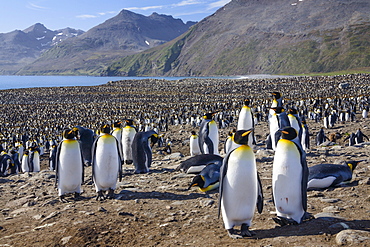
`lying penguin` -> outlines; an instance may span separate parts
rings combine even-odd
[[[353,172],[356,167],[361,161],[348,161],[341,164],[321,164],[309,167],[309,173],[307,189],[320,189],[327,188],[333,186],[337,186],[342,183],[351,181]]]
[[[190,174],[195,174],[199,173],[208,165],[213,163],[217,164],[222,165],[223,158],[221,156],[214,154],[200,154],[202,155],[197,155],[190,158],[182,162],[181,163],[175,170],[177,171],[181,171]]]
[[[199,174],[194,177],[188,189],[189,189],[194,186],[198,186],[200,191],[204,192],[212,190],[218,188],[219,186],[220,168],[222,164],[220,163],[214,163],[207,165]]]

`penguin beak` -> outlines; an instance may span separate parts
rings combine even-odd
[[[192,184],[194,183],[192,183],[188,188],[189,191],[191,188],[191,187],[196,186],[199,184],[197,183]]]
[[[241,135],[244,137],[253,131],[251,130],[245,132]]]

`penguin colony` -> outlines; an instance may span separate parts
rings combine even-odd
[[[81,154],[74,165],[83,169],[83,165],[97,165],[99,158],[94,156],[99,148],[98,142],[102,137],[92,131],[90,133],[94,140],[92,156],[83,153],[83,145],[82,131],[68,135],[65,129],[80,125],[89,130],[97,130],[102,119],[136,119],[138,135],[138,139],[129,138],[132,148],[136,142],[143,145],[131,149],[134,156],[125,158],[123,145],[110,130],[101,130],[102,135],[110,135],[107,139],[116,140],[109,150],[116,150],[114,155],[110,154],[115,161],[113,177],[115,181],[120,177],[122,163],[134,164],[136,173],[148,172],[150,167],[151,153],[149,139],[155,142],[158,137],[158,131],[166,133],[169,125],[187,125],[199,130],[197,138],[198,147],[201,153],[219,155],[218,131],[236,126],[238,116],[242,115],[243,104],[234,92],[250,90],[248,106],[254,114],[243,113],[249,117],[251,127],[240,127],[230,135],[236,145],[226,150],[222,165],[206,164],[207,170],[201,171],[189,188],[197,185],[204,191],[216,188],[215,175],[219,177],[220,185],[220,209],[226,229],[231,237],[236,238],[252,236],[253,232],[249,230],[255,209],[261,211],[263,198],[253,151],[254,140],[253,129],[259,121],[271,121],[270,135],[272,147],[278,157],[274,163],[273,180],[274,200],[278,217],[273,220],[280,225],[291,224],[299,224],[311,218],[305,205],[307,199],[304,194],[307,188],[308,176],[307,166],[304,162],[304,153],[309,150],[309,143],[303,142],[309,134],[305,134],[303,125],[309,121],[324,122],[321,134],[341,122],[354,121],[357,113],[366,118],[370,100],[363,82],[370,82],[369,75],[348,75],[350,76],[324,77],[319,79],[326,83],[325,88],[321,88],[315,80],[306,77],[281,79],[277,86],[277,79],[262,81],[255,87],[256,81],[249,80],[220,81],[219,87],[213,90],[223,96],[210,99],[204,98],[206,88],[212,86],[212,81],[200,81],[201,89],[179,97],[190,97],[190,101],[173,100],[179,95],[166,94],[166,97],[146,91],[144,86],[141,92],[131,91],[130,83],[137,83],[128,81],[83,89],[79,87],[60,88],[60,96],[48,93],[48,89],[37,89],[44,93],[38,94],[30,93],[28,98],[23,98],[14,90],[7,90],[7,93],[1,92],[1,104],[14,104],[20,114],[4,115],[7,111],[2,111],[3,118],[10,121],[1,125],[2,145],[2,166],[1,172],[4,176],[22,171],[31,172],[40,172],[40,156],[44,147],[52,155],[53,148],[58,147],[55,159],[50,155],[51,167],[56,169],[59,195],[64,202],[66,193],[73,193],[76,197],[81,191],[81,180],[73,186],[63,179],[63,165],[67,150],[73,150],[74,155]],[[278,179],[282,172],[280,158],[284,156],[297,166],[290,171],[297,176],[297,181],[290,181],[300,185],[296,195],[289,195],[279,192],[279,186],[287,186]],[[247,187],[252,189],[245,195],[242,191],[234,190],[231,185],[238,182],[240,177],[231,175],[239,172],[250,177]],[[115,185],[113,181],[109,186],[96,185],[98,195],[98,199],[112,198]],[[175,90],[178,85],[162,81],[146,80],[145,83],[155,87],[166,87],[167,91]],[[317,95],[308,93],[303,99],[296,88],[313,86],[318,88]],[[8,158],[5,150],[17,150],[19,164],[14,169],[14,160]],[[301,200],[285,209],[280,202],[298,195]],[[343,79],[351,81],[351,87],[344,92],[335,85]],[[72,115],[67,105],[80,105],[79,114]],[[360,143],[368,137],[359,130],[354,143]],[[261,88],[266,92],[271,92],[277,103],[272,105],[268,95],[261,93]],[[45,105],[34,104],[30,112],[27,104],[22,104],[22,100],[29,102],[36,101]],[[81,140],[78,148],[67,148],[66,142],[76,143],[77,139]],[[243,197],[239,206],[234,204],[234,199]],[[194,81],[184,81],[185,86],[194,86]],[[89,91],[89,97],[81,97],[83,90]],[[36,121],[36,116],[41,116],[49,121]],[[98,183],[95,172],[97,168],[93,168],[94,182]],[[117,124],[113,127],[122,129],[121,142],[123,139],[123,128]],[[326,139],[321,137],[317,145],[322,145]],[[240,235],[233,227],[241,225]],[[78,170],[77,174],[80,180],[83,171]],[[356,165],[352,164],[350,168],[351,175]],[[324,185],[324,187],[338,184],[333,182]],[[320,169],[316,169],[321,176],[324,172]],[[23,145],[25,149],[24,154],[20,155]],[[280,92],[284,94],[284,106],[282,99]],[[319,179],[314,173],[314,168],[312,178]],[[63,97],[69,94],[77,97]],[[196,158],[200,153],[192,153]],[[130,97],[130,104],[125,102]],[[107,196],[100,191],[107,191]],[[325,90],[330,86],[333,90]],[[145,157],[144,162],[138,160]],[[293,130],[296,135],[289,133]],[[289,114],[284,113],[289,109]],[[351,179],[347,177],[343,181]]]

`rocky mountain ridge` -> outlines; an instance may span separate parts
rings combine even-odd
[[[31,64],[21,69],[17,74],[97,74],[104,68],[115,60],[125,56],[140,52],[145,50],[165,43],[175,38],[188,30],[195,22],[184,23],[179,19],[174,19],[172,16],[162,15],[155,13],[149,16],[145,16],[126,10],[122,10],[118,15],[91,29],[77,38],[68,40],[43,53],[41,57]]]
[[[45,51],[67,39],[78,36],[84,33],[82,30],[77,30],[70,28],[66,28],[54,31],[46,28],[43,24],[37,23],[23,30],[17,30],[7,33],[0,33],[0,74],[12,74],[19,70],[20,68],[36,59]]]
[[[204,19],[180,37],[162,46],[151,49],[139,54],[126,57],[107,68],[103,75],[158,76],[199,76],[222,75],[236,75],[260,73],[276,74],[281,73],[304,73],[336,71],[345,69],[365,67],[370,67],[370,44],[367,37],[370,33],[370,2],[366,0],[300,0],[296,1],[276,0],[233,0],[214,14]]]

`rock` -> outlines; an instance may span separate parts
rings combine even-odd
[[[41,214],[36,214],[38,215],[34,215],[33,218],[37,220],[39,220],[44,217],[45,217],[45,216]]]
[[[200,203],[201,206],[204,207],[212,206],[213,205],[215,201],[211,199],[207,199],[209,200],[201,200]]]
[[[342,210],[343,210],[345,209],[335,206],[330,206],[325,208],[324,207],[323,212],[338,213]]]
[[[98,209],[99,212],[106,212],[108,210],[104,209],[106,208],[100,207]]]
[[[327,198],[324,198],[320,199],[322,202],[329,203],[335,203],[341,200],[339,199],[335,199]]]
[[[43,222],[56,216],[60,214],[60,212],[56,211],[53,212],[44,218],[41,222]]]
[[[34,201],[33,200],[35,197],[35,195],[31,195],[18,199],[11,201],[8,202],[5,206],[5,207],[10,208],[18,208],[30,201]]]
[[[335,214],[331,212],[321,212],[323,213],[319,213],[313,216],[317,219],[320,218],[325,218],[326,220],[339,219],[345,220],[345,218],[338,216]]]
[[[174,160],[181,159],[183,156],[184,158],[184,155],[178,152],[174,153],[173,153],[164,157],[163,160],[170,159],[170,160]]]
[[[338,233],[336,237],[336,243],[339,245],[346,245],[351,244],[365,246],[365,242],[366,244],[370,244],[370,232],[366,231],[357,230],[353,230],[347,229],[349,230],[344,230]]]
[[[66,245],[72,237],[73,236],[67,236],[69,237],[65,237],[61,239],[61,241],[62,245]]]
[[[370,178],[369,177],[362,180],[359,181],[359,184],[362,185],[370,185]]]

